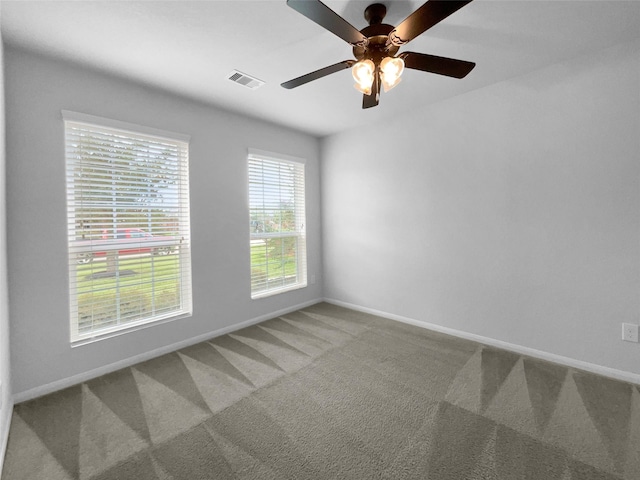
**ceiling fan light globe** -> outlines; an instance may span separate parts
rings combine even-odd
[[[380,68],[383,75],[387,77],[392,82],[395,78],[399,78],[402,74],[405,66],[404,62],[402,58],[392,57],[385,57],[380,64]]]
[[[365,89],[371,91],[371,87],[373,83],[374,79],[375,65],[372,60],[362,60],[353,65],[352,69],[352,73],[353,77],[356,82],[356,88],[364,93]]]
[[[382,75],[381,76],[381,81],[385,93],[389,91],[399,84],[400,83],[402,79],[399,77],[397,77],[391,81],[388,81],[386,76],[384,74]]]
[[[370,95],[372,90],[372,86],[364,87],[357,83],[355,83],[354,86],[355,89],[362,93],[366,95]]]

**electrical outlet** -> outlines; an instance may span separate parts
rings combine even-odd
[[[639,342],[639,325],[627,323],[622,323],[622,340],[630,342]]]

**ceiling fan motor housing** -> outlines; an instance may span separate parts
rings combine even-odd
[[[398,46],[391,44],[387,46],[389,35],[394,29],[393,25],[383,24],[382,21],[386,14],[386,5],[379,3],[370,4],[365,10],[364,17],[370,25],[359,31],[368,39],[367,45],[363,46],[358,45],[353,47],[353,54],[358,61],[366,59],[371,59],[377,66],[384,57],[395,55],[399,49]]]
[[[400,47],[392,44],[387,45],[389,34],[393,31],[394,27],[390,25],[381,23],[368,26],[360,31],[363,35],[367,37],[368,41],[367,46],[354,46],[352,51],[357,60],[370,59],[377,63],[383,58],[387,56],[394,56]]]

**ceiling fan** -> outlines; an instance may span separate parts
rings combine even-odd
[[[356,83],[354,87],[363,93],[363,109],[378,106],[381,82],[385,93],[400,82],[403,69],[408,68],[462,79],[475,67],[476,63],[414,52],[404,52],[397,55],[398,49],[473,0],[429,0],[410,15],[396,27],[382,23],[386,13],[386,5],[379,3],[370,4],[364,11],[364,16],[370,25],[359,31],[335,12],[318,0],[286,0],[290,7],[344,40],[352,46],[356,60],[346,60],[323,68],[283,83],[282,87],[291,89],[350,67]]]

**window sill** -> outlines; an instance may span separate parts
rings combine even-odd
[[[251,299],[256,300],[276,295],[303,288],[307,288],[307,282],[303,282],[305,283],[300,283],[286,286],[281,288],[268,290],[253,294],[251,294]]]
[[[143,320],[136,322],[132,322],[125,327],[121,326],[99,331],[94,334],[88,334],[79,338],[71,340],[71,347],[73,348],[82,346],[103,340],[130,333],[150,327],[171,322],[175,320],[191,317],[193,312],[189,311],[187,312],[173,312],[165,317]]]

